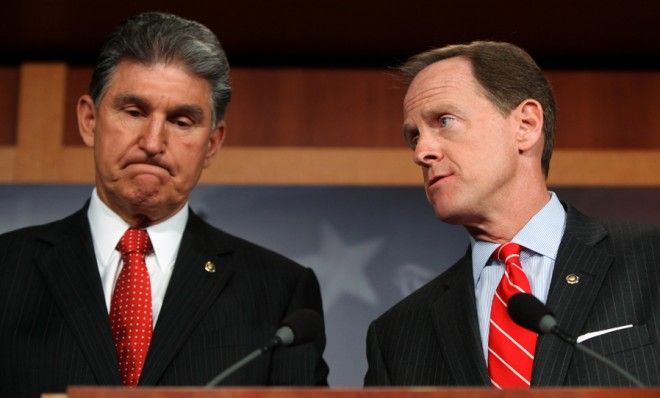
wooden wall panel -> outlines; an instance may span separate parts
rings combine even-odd
[[[402,112],[401,101],[406,89],[392,72],[377,69],[235,69],[232,75],[235,96],[229,106],[227,144],[245,146],[269,146],[382,147],[403,146],[401,131]]]
[[[14,176],[16,152],[15,148],[7,147],[0,147],[0,182],[7,182],[14,181]]]
[[[245,147],[403,147],[400,127],[402,120],[401,102],[406,88],[394,72],[382,69],[311,69],[235,68],[232,72],[234,92],[227,114],[228,130],[226,145]],[[549,71],[547,75],[553,84],[558,106],[557,148],[584,149],[627,149],[660,148],[660,119],[655,115],[660,107],[660,72],[650,71],[633,72],[627,71]],[[64,145],[83,145],[77,133],[75,105],[79,96],[86,91],[91,72],[89,67],[68,68]]]
[[[5,145],[14,145],[16,142],[16,128],[18,101],[19,77],[19,68],[16,66],[0,66],[0,113],[3,117],[0,117],[0,146]]]
[[[658,114],[660,107],[660,72],[643,71],[629,72],[584,71],[563,71],[547,73],[554,88],[558,109],[558,131],[556,145],[560,148],[617,148],[621,149],[644,148],[660,148],[660,118]]]
[[[298,184],[417,185],[421,183],[420,171],[412,164],[410,151],[402,146],[399,129],[401,118],[400,103],[404,88],[396,78],[384,70],[272,69],[239,69],[234,72],[235,97],[229,109],[229,141],[202,179],[204,183],[255,184]],[[560,119],[560,126],[569,139],[562,138],[553,158],[549,182],[552,186],[660,186],[660,144],[658,140],[659,125],[652,111],[658,108],[658,72],[624,73],[550,72],[560,100],[560,117],[566,114],[575,115],[573,119]],[[60,63],[22,64],[20,73],[15,145],[0,146],[0,182],[89,183],[94,179],[92,151],[82,145],[78,136],[75,115],[75,104],[81,93],[85,92],[91,71],[88,67],[72,68]],[[588,139],[582,138],[585,130],[599,133]]]
[[[69,167],[66,163],[67,159],[60,156],[61,152],[64,120],[66,65],[59,63],[29,63],[21,66],[20,90],[17,129],[17,153],[14,174],[17,181],[34,182],[56,180],[61,174],[61,170]]]
[[[77,102],[80,96],[88,92],[88,85],[91,79],[92,71],[92,67],[84,67],[77,66],[75,67],[67,67],[66,86],[65,113],[63,143],[67,146],[85,146],[79,134],[78,129],[76,111]]]

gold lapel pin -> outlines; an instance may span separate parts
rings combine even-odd
[[[571,273],[566,276],[566,282],[569,284],[575,284],[579,283],[579,279],[580,279],[578,275],[574,274]]]
[[[207,261],[205,264],[204,269],[209,273],[213,273],[216,271],[216,267],[214,263],[210,261]]]

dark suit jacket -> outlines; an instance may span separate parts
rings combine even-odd
[[[653,226],[606,224],[590,219],[569,206],[566,228],[555,264],[547,304],[553,310],[560,325],[572,336],[630,324],[634,327],[587,340],[584,344],[609,358],[648,384],[660,385],[660,228]],[[365,385],[490,385],[479,335],[470,250],[463,258],[444,273],[393,307],[370,325],[367,341],[368,371],[365,377]],[[541,386],[584,385],[628,385],[628,381],[551,335],[543,335],[538,340],[531,385]],[[579,276],[579,284],[568,284],[564,278],[571,273]]]
[[[41,391],[61,392],[69,385],[121,385],[116,355],[85,208],[67,218],[47,225],[26,228],[0,235],[0,396],[37,396]],[[140,385],[203,385],[222,370],[270,339],[285,315],[298,308],[311,308],[323,314],[318,281],[312,271],[272,252],[213,228],[191,212],[153,336],[140,381]],[[326,335],[321,335],[315,342],[296,347],[278,349],[238,372],[225,384],[240,385],[326,385],[328,369],[322,357]],[[215,262],[216,273],[207,272],[204,267],[207,261]]]

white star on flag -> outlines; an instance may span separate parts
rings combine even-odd
[[[369,304],[374,305],[378,304],[378,298],[365,273],[366,266],[382,245],[384,239],[373,239],[355,244],[347,243],[342,239],[334,228],[324,221],[321,225],[321,240],[320,249],[318,253],[296,258],[298,262],[312,268],[319,278],[324,306],[326,310],[333,306],[343,294],[351,295]]]

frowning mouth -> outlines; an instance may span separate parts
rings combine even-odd
[[[434,176],[429,179],[427,184],[427,188],[431,188],[438,185],[444,180],[452,176],[454,174],[445,174],[443,175],[438,175]]]
[[[137,162],[131,162],[127,163],[124,167],[126,169],[132,167],[140,169],[144,169],[145,171],[162,170],[166,171],[169,175],[173,174],[168,166],[158,162],[148,162],[150,161],[142,162]]]

